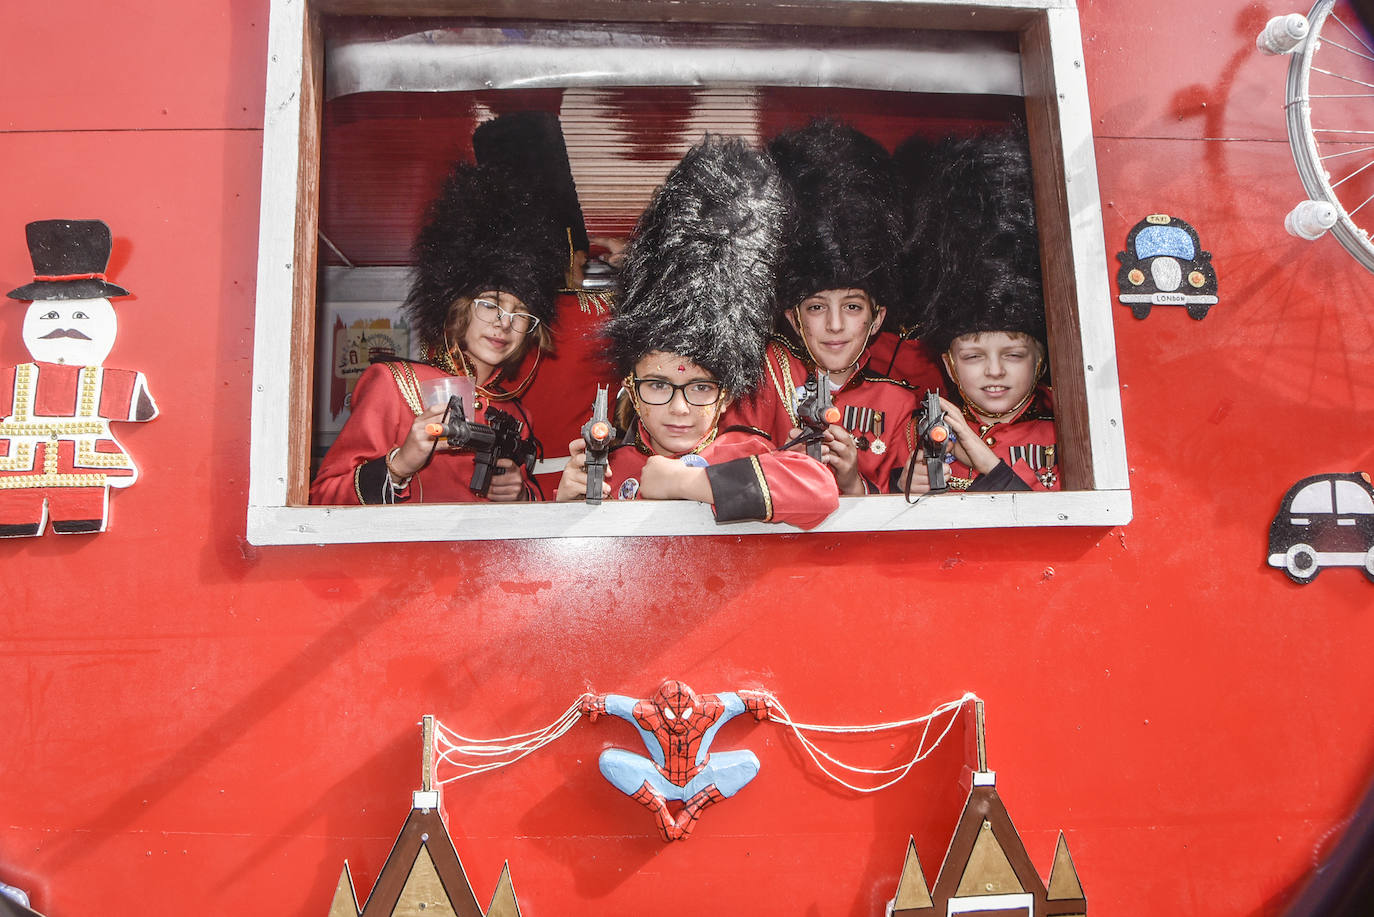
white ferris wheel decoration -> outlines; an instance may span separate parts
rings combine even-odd
[[[1362,265],[1374,272],[1374,244],[1363,225],[1374,225],[1374,88],[1374,42],[1345,0],[1318,0],[1306,16],[1296,13],[1271,19],[1257,38],[1257,47],[1266,54],[1291,54],[1287,80],[1286,107],[1287,132],[1298,172],[1309,199],[1299,203],[1285,218],[1285,228],[1293,235],[1313,241],[1329,230]]]

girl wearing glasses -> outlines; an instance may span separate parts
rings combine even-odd
[[[421,502],[515,501],[538,498],[525,469],[506,457],[495,461],[485,497],[473,491],[477,457],[473,451],[453,451],[427,427],[453,419],[446,394],[426,396],[427,382],[466,376],[475,394],[464,405],[464,420],[506,430],[526,444],[534,437],[519,398],[531,383],[543,353],[551,348],[549,325],[568,261],[567,238],[542,195],[503,168],[459,163],[452,169],[415,242],[416,274],[404,308],[425,350],[424,362],[396,360],[369,366],[353,391],[350,417],[323,462],[311,488],[311,503],[339,504]],[[537,442],[519,450],[531,456],[538,451]]]
[[[721,415],[737,393],[747,393],[759,380],[763,347],[771,316],[771,300],[788,196],[770,160],[737,139],[709,138],[685,155],[656,192],[628,247],[621,279],[624,293],[608,328],[613,361],[623,377],[622,408],[618,418],[626,443],[612,452],[602,487],[602,497],[692,500],[712,505],[718,522],[753,520],[787,522],[807,529],[819,524],[839,505],[831,472],[803,453],[779,452],[759,430],[720,428]],[[587,484],[585,445],[580,439],[570,443],[571,459],[557,489],[560,501],[584,500]]]

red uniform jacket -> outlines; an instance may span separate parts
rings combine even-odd
[[[983,424],[965,408],[965,418],[971,428],[978,432],[993,451],[1030,490],[1057,491],[1061,489],[1058,475],[1056,449],[1056,432],[1052,413],[1053,399],[1052,389],[1047,386],[1039,386],[1029,402],[1013,416],[992,424]],[[949,485],[953,490],[983,489],[972,485],[981,477],[974,471],[957,460],[948,466]],[[915,418],[908,426],[904,439],[911,443],[915,438]]]
[[[841,425],[857,438],[858,446],[858,470],[869,492],[889,492],[891,471],[904,468],[911,451],[902,432],[918,405],[917,393],[910,386],[868,372],[866,355],[859,367],[842,388],[832,394],[833,401],[842,411]],[[808,365],[778,339],[769,343],[765,355],[765,373],[757,391],[751,398],[735,402],[726,412],[724,423],[754,427],[762,431],[780,445],[787,441],[788,431],[799,426],[796,417],[797,389],[805,384],[810,371]]]
[[[311,504],[371,504],[387,502],[486,502],[469,489],[475,465],[473,452],[436,449],[430,464],[413,476],[406,489],[390,493],[387,486],[389,477],[385,464],[386,455],[403,443],[419,413],[424,413],[417,383],[447,375],[443,370],[422,363],[398,362],[374,364],[361,375],[354,391],[349,419],[325,457],[310,489]],[[530,424],[517,400],[492,404],[524,423],[522,438],[531,438]],[[478,423],[487,422],[487,399],[478,396],[479,406],[468,419]],[[520,472],[528,489],[532,487],[522,468]]]
[[[137,467],[110,432],[109,421],[148,421],[158,414],[142,373],[122,369],[37,362],[22,364],[0,373],[0,486],[6,489],[60,486],[127,487],[137,479]]]
[[[557,317],[554,329],[555,351],[544,358],[530,387],[521,397],[521,402],[532,415],[540,417],[539,435],[549,458],[567,456],[569,442],[581,437],[581,428],[590,415],[599,381],[615,376],[606,359],[608,351],[601,332],[613,306],[613,294],[607,292],[563,291],[556,300]],[[549,495],[555,493],[561,471],[540,474],[540,483]],[[610,394],[613,401],[616,390],[613,386]]]
[[[789,523],[803,529],[815,528],[838,507],[838,494],[833,476],[826,467],[803,453],[775,451],[766,437],[750,431],[728,429],[697,454],[708,463],[706,470],[714,498],[714,511],[718,522],[757,521]],[[613,499],[635,499],[639,489],[639,477],[650,454],[637,445],[625,445],[613,451],[609,460]]]
[[[944,384],[944,376],[938,361],[931,358],[925,347],[918,339],[902,338],[892,332],[882,332],[873,339],[868,350],[868,368],[882,375],[907,384],[914,388],[918,396],[923,395],[925,391],[941,388]]]

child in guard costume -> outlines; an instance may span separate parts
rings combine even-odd
[[[899,434],[918,403],[913,388],[869,371],[869,345],[899,297],[898,263],[905,230],[898,177],[889,155],[877,142],[853,128],[830,121],[814,121],[806,127],[778,135],[768,147],[795,199],[777,295],[779,334],[769,343],[758,393],[732,406],[732,421],[757,427],[781,443],[797,438],[802,426],[797,409],[808,381],[819,371],[827,372],[833,404],[842,412],[840,420],[823,431],[822,460],[831,468],[840,494],[857,495],[887,491],[909,455]]]
[[[461,162],[454,165],[415,242],[415,277],[404,307],[427,350],[425,363],[395,360],[368,367],[353,392],[351,416],[323,461],[311,488],[311,503],[362,504],[405,502],[509,502],[537,498],[537,491],[523,469],[504,457],[497,464],[485,499],[471,490],[475,461],[472,451],[451,451],[426,428],[445,419],[446,404],[424,405],[420,383],[449,376],[470,376],[477,395],[465,408],[466,421],[490,424],[498,411],[521,424],[520,437],[533,439],[530,421],[518,399],[533,379],[541,353],[551,348],[555,298],[568,262],[567,238],[544,194],[507,168]]]
[[[623,294],[608,330],[614,362],[633,410],[620,413],[628,442],[611,453],[602,495],[621,498],[686,499],[712,504],[718,523],[748,520],[786,522],[808,529],[820,524],[839,504],[831,472],[804,453],[778,452],[768,438],[754,429],[720,429],[721,415],[737,393],[746,393],[758,382],[771,309],[788,192],[768,157],[749,149],[740,139],[708,138],[688,152],[658,188],[629,245],[621,278]],[[557,490],[560,501],[584,499],[587,483],[585,443],[577,439],[569,445],[572,457]]]
[[[1047,368],[1046,335],[1029,151],[1019,131],[1006,130],[977,137],[945,140],[932,151],[932,168],[913,188],[926,215],[907,267],[914,300],[925,303],[921,324],[925,341],[940,361],[961,402],[941,398],[954,441],[947,477],[951,489],[976,491],[1059,490],[1052,389],[1042,382]],[[910,493],[928,491],[925,464],[914,460],[910,475]],[[916,417],[903,432],[912,449],[916,449]]]
[[[480,124],[471,137],[476,162],[508,169],[553,204],[569,263],[568,285],[558,292],[554,304],[556,349],[546,354],[539,372],[521,401],[538,421],[541,440],[551,449],[577,435],[596,392],[597,382],[610,373],[601,338],[602,325],[608,320],[614,303],[608,264],[598,258],[589,264],[602,272],[584,284],[591,244],[614,245],[616,240],[589,237],[562,128],[557,114],[541,111],[513,111]],[[557,476],[546,482],[542,482],[557,485]]]
[[[112,245],[111,229],[100,220],[45,220],[27,224],[26,235],[36,276],[33,282],[10,291],[9,298],[30,302],[23,325],[23,339],[34,361],[0,371],[0,537],[41,536],[49,519],[56,534],[98,533],[106,530],[110,487],[125,488],[137,481],[138,469],[110,431],[110,421],[151,421],[158,413],[143,373],[102,366],[115,341],[117,320],[109,297],[128,296],[129,291],[104,279]]]

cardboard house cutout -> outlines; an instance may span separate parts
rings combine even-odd
[[[422,913],[429,917],[519,917],[520,912],[506,864],[487,910],[482,911],[439,810],[441,794],[432,787],[434,718],[426,715],[423,721],[425,755],[421,790],[413,793],[413,806],[377,878],[364,906],[359,908],[348,862],[344,864],[327,917],[393,917]]]
[[[912,838],[895,895],[886,912],[891,917],[1087,917],[1086,900],[1064,836],[1060,833],[1048,883],[1042,882],[996,789],[996,775],[986,768],[982,702],[977,703],[978,770],[972,774],[972,786],[934,885],[928,885]]]

